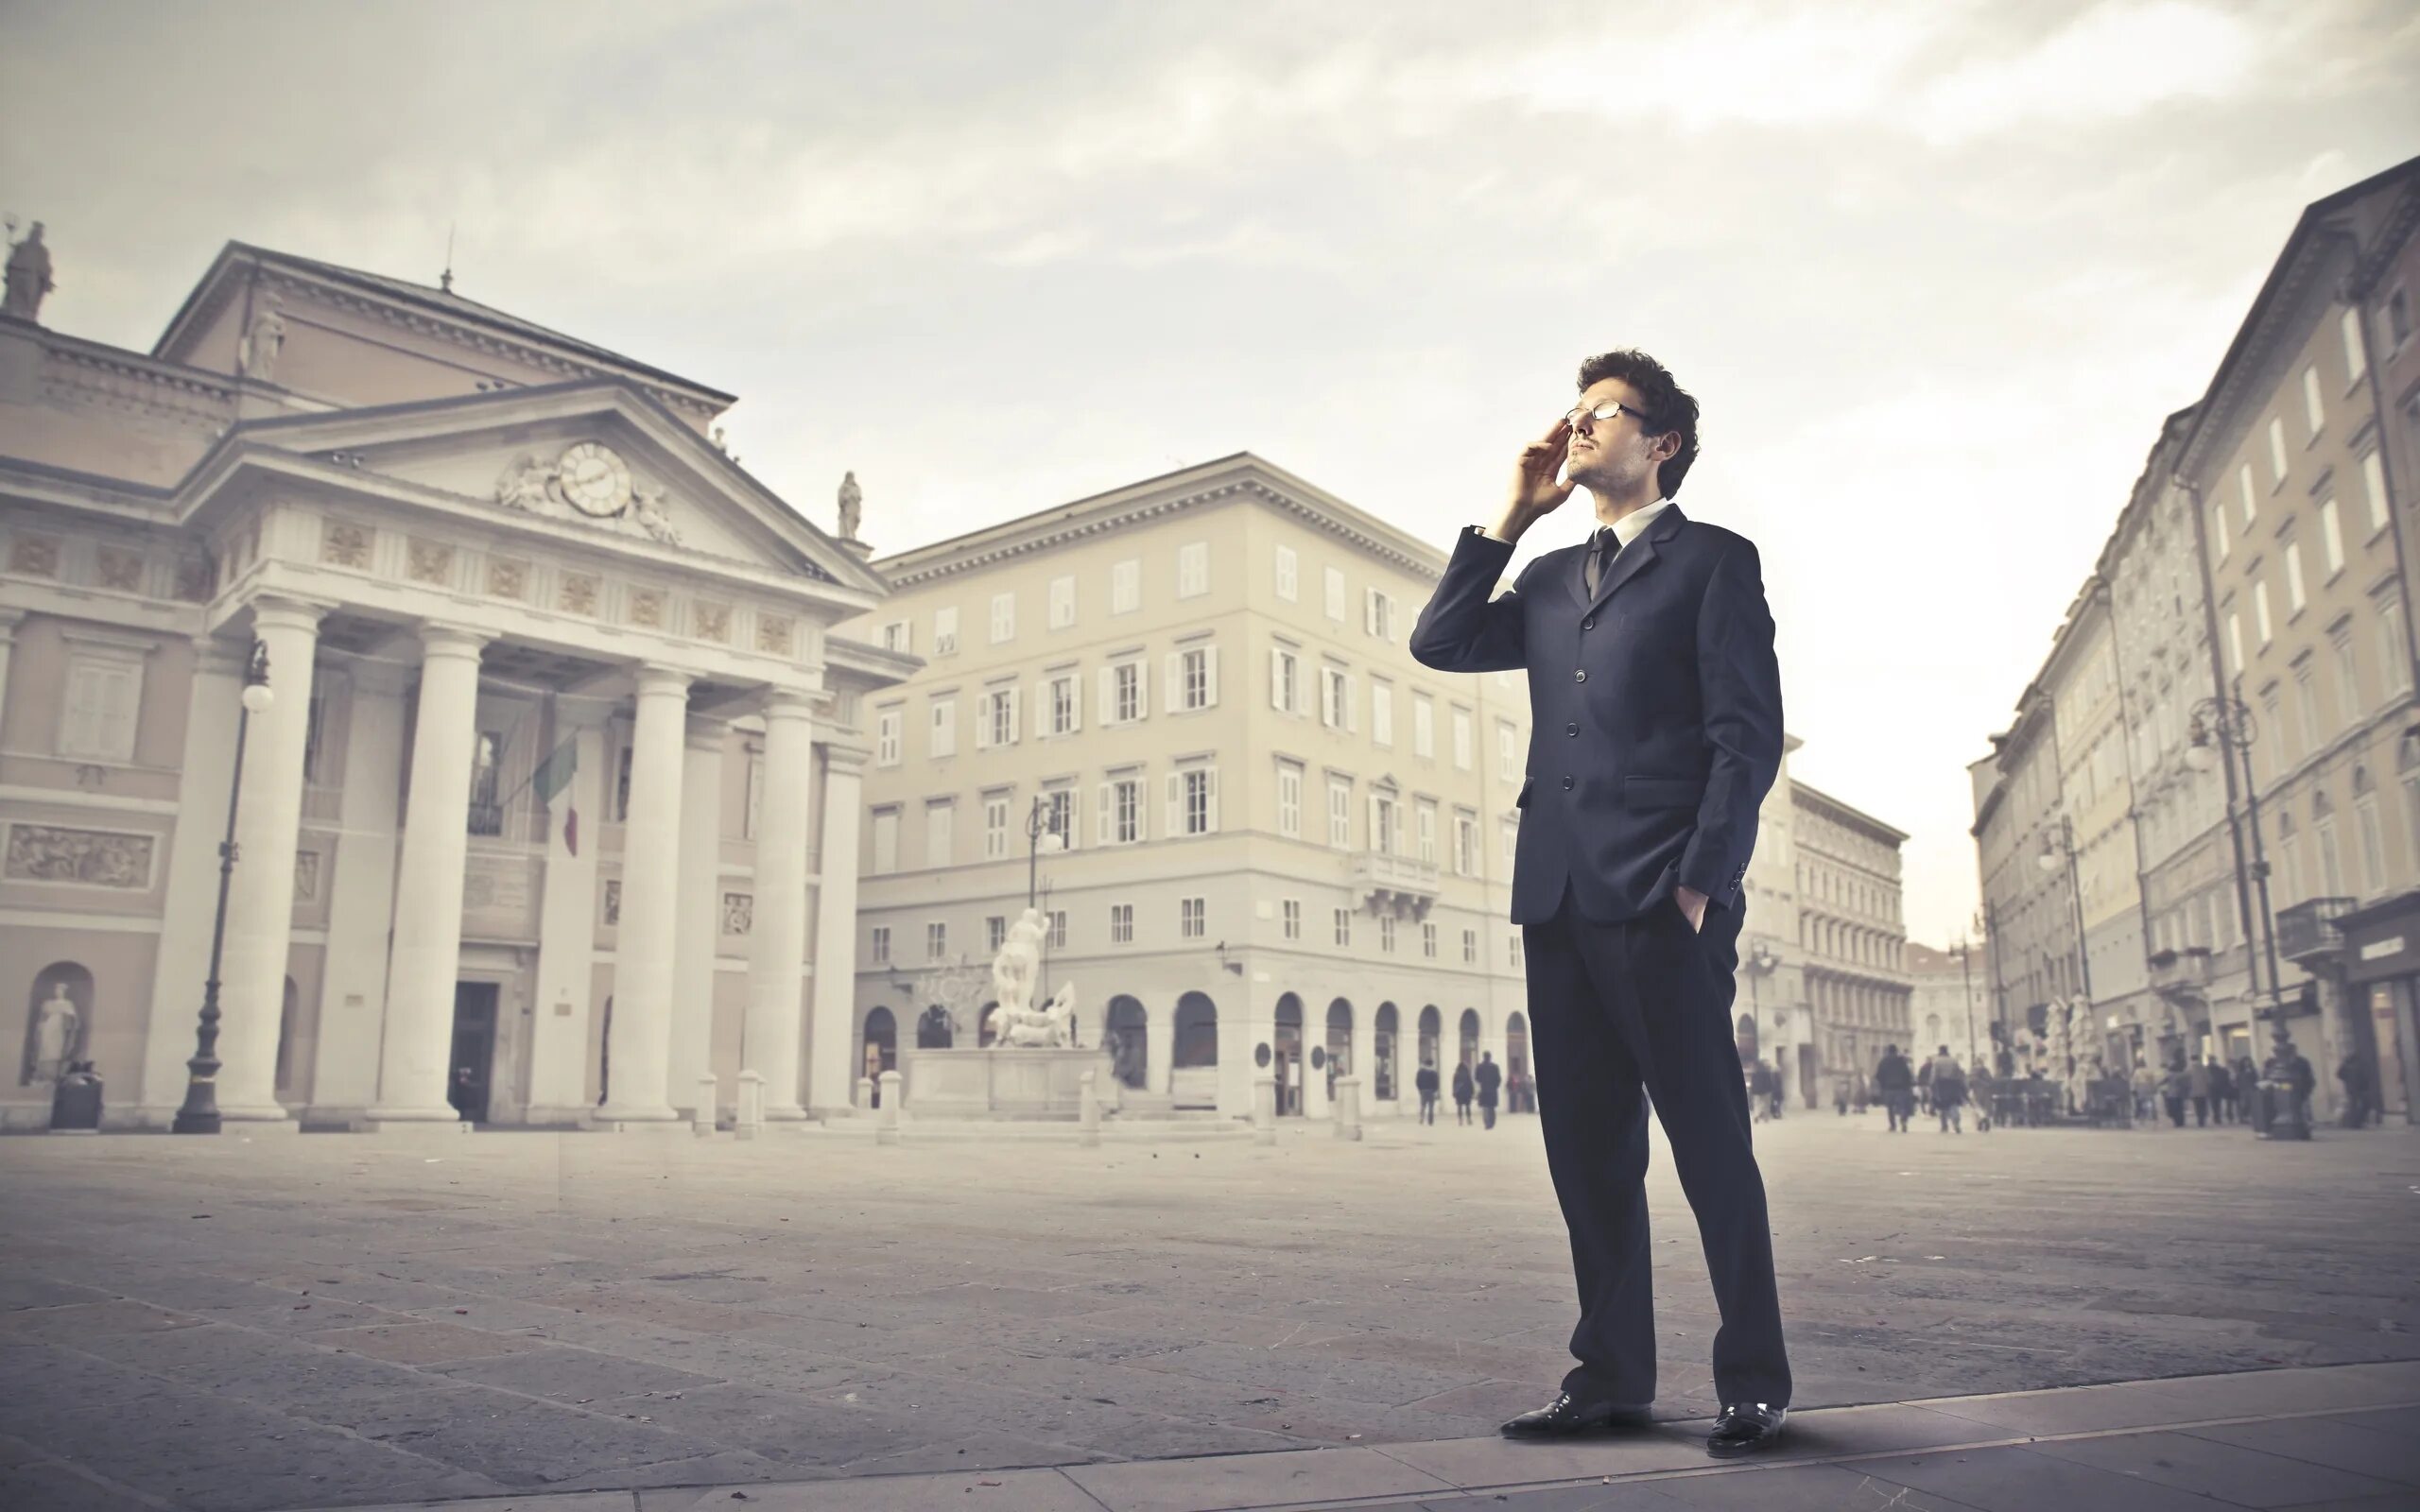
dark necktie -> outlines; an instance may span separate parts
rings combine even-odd
[[[1621,547],[1617,534],[1611,526],[1599,528],[1592,548],[1585,575],[1585,584],[1588,593],[1593,597],[1603,581],[1606,573]]]

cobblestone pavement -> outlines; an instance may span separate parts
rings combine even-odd
[[[1551,1392],[1573,1315],[1567,1253],[1532,1119],[1495,1128],[1381,1126],[1357,1146],[1296,1127],[1272,1149],[1237,1140],[1101,1146],[1003,1137],[877,1147],[857,1133],[776,1132],[753,1143],[651,1134],[10,1138],[0,1157],[0,1506],[274,1509],[601,1489],[739,1485],[1467,1439]],[[1800,1409],[2278,1366],[2419,1359],[2420,1136],[2325,1130],[2313,1144],[2262,1143],[2240,1130],[1912,1132],[1816,1112],[1760,1128]],[[1662,1150],[1653,1164],[1665,1417],[1704,1416],[1712,1307],[1692,1227]]]

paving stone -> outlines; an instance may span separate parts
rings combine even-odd
[[[648,1393],[684,1392],[720,1384],[715,1377],[585,1349],[550,1348],[527,1352],[433,1365],[426,1368],[431,1375],[574,1403],[599,1401]]]
[[[2409,1486],[2420,1486],[2420,1439],[2375,1433],[2368,1429],[2317,1417],[2193,1428],[2187,1431],[2194,1436],[2344,1470]]]
[[[2044,1441],[2030,1446],[2035,1452],[2163,1485],[2194,1491],[2245,1507],[2281,1507],[2317,1500],[2384,1494],[2397,1489],[2391,1482],[2183,1433],[2155,1433]]]
[[[369,1440],[487,1476],[508,1487],[554,1486],[572,1478],[694,1457],[700,1448],[694,1440],[631,1418],[555,1406],[483,1388],[462,1387],[420,1393],[331,1415],[334,1420]]]
[[[435,1388],[444,1382],[394,1365],[283,1338],[262,1336],[225,1325],[206,1325],[165,1333],[109,1336],[87,1343],[85,1351],[190,1389],[306,1414],[342,1400]]]
[[[1670,1509],[1689,1508],[1701,1512],[1966,1512],[1971,1503],[1878,1480],[1861,1466],[1788,1465],[1779,1467],[1656,1478],[1649,1484]],[[1528,1512],[1528,1497],[1515,1492],[1504,1505]]]
[[[71,1283],[34,1275],[0,1276],[0,1311],[13,1311],[26,1308],[52,1307],[69,1304],[105,1302],[112,1299],[112,1294],[90,1286]]]
[[[21,1310],[0,1314],[0,1344],[54,1341],[67,1343],[106,1334],[158,1332],[197,1326],[202,1319],[129,1300],[115,1299],[108,1301]]]
[[[730,1487],[640,1491],[639,1512],[732,1512],[743,1506],[751,1512],[1102,1512],[1101,1504],[1054,1469],[1005,1469],[942,1474],[852,1478],[806,1485],[746,1486],[747,1503],[734,1502]]]
[[[2214,1512],[2210,1500],[2194,1493],[2055,1458],[2024,1448],[2004,1447],[1869,1458],[1855,1468],[1878,1482],[1949,1498],[1987,1512],[2040,1512],[2046,1508],[2124,1508],[2128,1512]]]
[[[1160,1371],[1240,1385],[1264,1386],[1388,1405],[1401,1405],[1475,1382],[1481,1372],[1454,1375],[1417,1366],[1353,1362],[1299,1349],[1253,1349],[1238,1345],[1208,1344],[1184,1348],[1135,1361],[1132,1368]]]
[[[436,1323],[412,1323],[400,1325],[345,1329],[305,1334],[310,1341],[331,1348],[404,1365],[444,1364],[546,1349],[545,1341]]]
[[[658,1426],[718,1445],[753,1452],[769,1458],[807,1466],[834,1467],[934,1441],[932,1426],[919,1416],[748,1385],[714,1385],[671,1396],[634,1396],[593,1404],[600,1412],[648,1415]]]

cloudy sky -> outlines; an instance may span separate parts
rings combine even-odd
[[[1801,777],[1907,831],[1907,912],[1916,938],[1953,938],[1978,896],[1964,764],[1986,751],[2106,535],[2163,415],[2197,398],[2302,205],[2420,150],[2420,10],[2402,0],[1980,4],[1966,0],[1781,5],[1101,3],[141,5],[0,3],[0,208],[46,222],[59,277],[46,324],[146,349],[222,242],[233,237],[433,283],[453,227],[458,290],[743,395],[728,424],[745,464],[825,525],[842,470],[857,471],[876,547],[894,550],[1245,448],[1438,543],[1495,508],[1517,449],[1567,404],[1581,357],[1634,343],[1662,357],[1704,405],[1703,452],[1680,502],[1763,546]],[[1522,554],[1579,538],[1579,511],[1541,525]]]

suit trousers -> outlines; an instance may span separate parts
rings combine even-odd
[[[1582,917],[1567,883],[1556,915],[1547,923],[1523,925],[1537,1104],[1554,1185],[1569,1233],[1582,1314],[1569,1346],[1578,1362],[1563,1384],[1576,1396],[1637,1404],[1654,1400],[1656,1368],[1649,1211],[1643,1185],[1650,1156],[1646,1115],[1651,1101],[1667,1135],[1682,1188],[1695,1214],[1720,1318],[1711,1354],[1719,1400],[1787,1406],[1790,1396],[1765,1193],[1753,1149],[1751,1113],[1731,1023],[1737,941],[1745,907],[1707,906],[1701,933],[1668,894],[1641,918],[1600,924]]]

